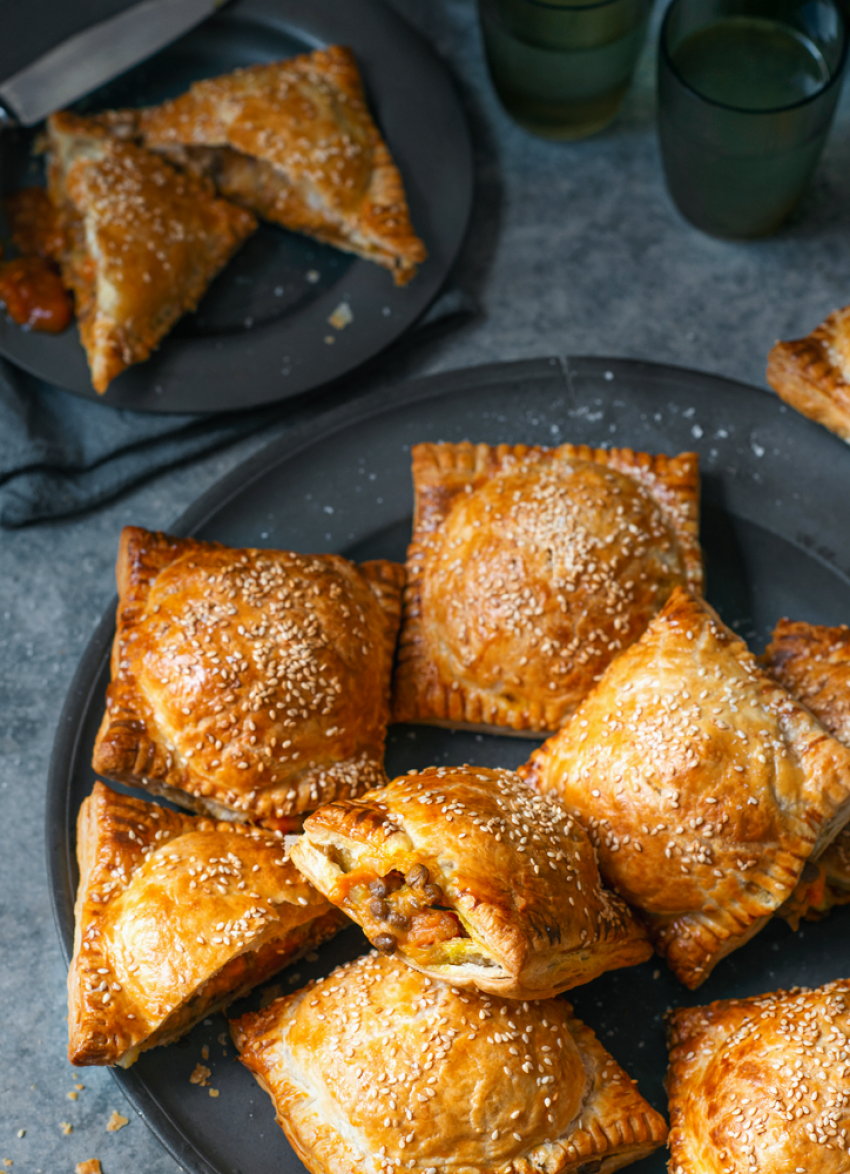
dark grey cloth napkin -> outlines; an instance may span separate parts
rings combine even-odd
[[[0,528],[17,528],[40,520],[60,518],[97,506],[144,479],[278,422],[298,423],[327,411],[334,396],[318,390],[295,400],[244,412],[210,415],[158,415],[122,410],[67,394],[0,359]],[[465,320],[475,312],[474,302],[458,288],[450,288],[438,298],[414,329],[388,353],[389,361],[378,359],[346,382],[345,396],[362,392],[383,381],[394,366],[391,357],[414,341],[432,337],[436,327]]]

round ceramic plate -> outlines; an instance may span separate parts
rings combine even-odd
[[[850,493],[850,455],[843,443],[755,388],[685,370],[620,360],[552,359],[471,369],[410,383],[353,403],[271,446],[210,491],[171,528],[175,532],[241,545],[340,553],[350,558],[404,558],[411,527],[410,446],[428,440],[618,445],[654,452],[699,451],[703,476],[702,538],[707,562],[708,598],[733,627],[760,651],[780,616],[833,625],[850,618],[850,531],[845,522]],[[662,1021],[666,1007],[761,993],[793,985],[815,985],[850,974],[850,907],[794,933],[779,919],[720,964],[699,992],[689,994],[658,959],[601,977],[568,997],[658,1110],[667,1111],[663,1086],[666,1058]],[[303,1170],[274,1120],[271,1102],[234,1058],[223,1015],[200,1025],[179,1044],[146,1052],[130,1070],[114,1072],[127,1097],[182,1166],[193,1174],[295,1174]],[[59,724],[49,782],[47,829],[50,880],[58,928],[66,958],[72,950],[76,814],[93,783],[90,753],[103,708],[114,619],[110,608],[90,643],[70,692]],[[389,777],[434,763],[515,767],[527,759],[534,745],[527,740],[419,727],[392,727],[387,743]],[[289,991],[367,948],[354,927],[322,948],[317,958],[281,973],[271,990]],[[218,1100],[188,1080],[205,1044]],[[667,1168],[664,1150],[634,1166],[635,1174],[661,1174]],[[257,1005],[259,993],[234,1011]]]
[[[0,313],[0,353],[24,369],[63,389],[118,407],[159,412],[206,412],[243,409],[297,395],[339,378],[388,346],[423,313],[442,285],[460,248],[471,208],[473,180],[471,146],[465,118],[448,71],[427,43],[381,0],[235,0],[221,12],[160,53],[86,99],[79,108],[89,110],[158,103],[185,90],[191,82],[257,62],[280,59],[338,42],[353,48],[365,82],[370,106],[402,173],[414,225],[430,255],[410,284],[398,289],[387,269],[264,223],[211,285],[196,313],[184,317],[148,361],[131,367],[113,382],[103,398],[96,396],[75,325],[59,336],[24,331]],[[0,134],[0,197],[26,184],[43,182],[40,161],[31,154],[35,133],[21,130]],[[333,311],[345,301],[354,318],[342,331],[328,324]]]

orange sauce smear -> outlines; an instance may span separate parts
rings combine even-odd
[[[59,333],[67,328],[73,317],[73,307],[72,302],[57,273],[46,260],[38,256],[23,256],[0,265],[0,302],[4,303],[8,314],[16,324],[49,333]]]

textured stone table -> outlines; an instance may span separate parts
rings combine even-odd
[[[475,138],[478,188],[472,226],[455,277],[481,307],[474,321],[409,348],[391,370],[418,374],[492,361],[564,353],[632,356],[687,365],[761,384],[766,352],[776,337],[806,333],[831,309],[850,300],[847,259],[850,214],[845,182],[850,166],[850,104],[845,100],[812,189],[792,222],[771,240],[743,245],[713,241],[683,223],[666,194],[660,168],[654,121],[654,40],[652,36],[621,120],[597,139],[573,145],[546,144],[519,132],[501,112],[487,81],[472,0],[396,0],[397,5],[450,62],[459,80]],[[44,867],[43,795],[54,727],[76,663],[114,588],[113,567],[119,528],[126,523],[165,528],[197,496],[266,441],[258,437],[155,480],[107,507],[75,520],[0,534],[0,816],[4,833],[0,853],[0,1158],[14,1161],[13,1174],[63,1174],[84,1158],[99,1157],[105,1174],[173,1174],[177,1166],[125,1104],[108,1072],[72,1071],[65,1058],[65,976],[49,907]],[[125,1110],[131,1122],[117,1134],[104,1130],[113,1109]]]

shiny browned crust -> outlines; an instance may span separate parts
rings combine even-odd
[[[682,1174],[720,1174],[748,1170],[793,1174],[796,1169],[811,1174],[842,1174],[849,1169],[846,1138],[848,1062],[845,1043],[850,1026],[850,981],[841,980],[815,990],[798,988],[746,999],[718,1001],[707,1006],[677,1009],[668,1016],[670,1064],[666,1080],[670,1106],[670,1170]]]
[[[222,818],[274,821],[316,808],[323,802],[385,783],[383,756],[393,655],[400,614],[403,567],[380,559],[357,566],[336,555],[302,556],[279,551],[241,550],[127,526],[122,532],[117,567],[119,602],[106,710],[95,744],[93,767],[104,776],[166,796],[183,805]],[[193,655],[199,676],[177,702],[182,669]],[[195,651],[179,628],[196,616],[195,633],[213,649]],[[255,633],[266,630],[274,615],[280,619],[278,642],[272,647]],[[219,671],[228,654],[243,658],[225,682]],[[223,614],[206,621],[203,608],[213,601]],[[163,628],[162,606],[169,609],[169,626]]]
[[[536,795],[512,772],[465,766],[412,772],[359,800],[342,800],[319,809],[305,821],[303,836],[292,845],[292,859],[300,870],[328,899],[359,923],[373,942],[390,928],[357,902],[345,900],[338,887],[345,877],[365,870],[381,878],[395,870],[406,876],[416,864],[426,866],[431,882],[440,886],[446,907],[456,911],[469,935],[472,956],[446,959],[437,954],[428,958],[400,943],[397,951],[404,961],[431,976],[514,999],[545,999],[586,982],[607,970],[641,963],[653,954],[645,933],[623,902],[602,886],[594,850],[583,828],[555,801]]]
[[[133,143],[113,138],[99,121],[63,112],[48,119],[49,183],[51,197],[58,210],[68,247],[61,261],[63,281],[74,292],[81,340],[87,354],[94,388],[102,394],[112,380],[130,365],[147,359],[182,315],[195,308],[214,277],[256,227],[254,215],[216,196],[210,183],[176,172],[168,163]]]
[[[642,638],[612,664],[601,681],[563,729],[541,747],[518,773],[544,792],[555,792],[589,829],[598,849],[602,878],[643,914],[654,943],[680,979],[693,989],[705,979],[719,959],[748,940],[793,892],[807,860],[821,854],[850,815],[850,752],[761,668],[743,642],[723,624],[707,604],[678,588]]]
[[[135,115],[135,130],[145,144],[193,172],[211,176],[221,194],[266,219],[371,260],[389,269],[400,286],[410,280],[428,253],[412,228],[403,182],[387,146],[370,115],[356,61],[348,48],[332,46],[287,60],[250,66],[220,77],[196,82],[186,94]],[[127,134],[128,112],[118,112]]]
[[[76,1065],[112,1065],[133,1060],[136,1052],[178,1038],[206,1014],[247,993],[251,988],[338,931],[345,922],[287,860],[282,837],[245,826],[215,822],[166,809],[146,801],[121,795],[98,781],[79,811],[77,844],[80,878],[75,907],[75,943],[68,978],[69,1061]],[[220,923],[243,926],[242,935],[216,935]],[[131,924],[147,918],[147,928],[133,936]],[[218,860],[214,885],[202,878]],[[225,857],[232,857],[225,869],[220,866]],[[238,851],[241,868],[231,859]]]
[[[677,582],[702,590],[702,562],[698,536],[699,486],[697,455],[652,456],[627,449],[605,450],[567,444],[554,448],[463,443],[459,444],[419,444],[412,450],[415,499],[414,533],[408,552],[404,613],[393,691],[393,720],[535,736],[558,729],[590,689],[612,657],[640,634]],[[534,555],[530,537],[495,533],[482,492],[496,491],[502,476],[521,476],[529,493],[540,479],[557,474],[558,462],[582,462],[576,483],[581,488],[608,470],[627,478],[604,489],[613,498],[628,485],[634,508],[655,519],[661,534],[644,536],[651,547],[655,578],[647,587],[638,582],[645,563],[630,554],[635,536],[626,532],[616,546],[628,586],[604,578],[591,581],[592,567],[571,591],[559,588],[543,555]],[[529,589],[544,616],[529,634],[512,632],[493,589],[481,578],[508,559],[522,565]],[[462,667],[459,640],[446,627],[450,607],[459,612],[458,588],[462,589],[471,639],[468,666]],[[448,582],[456,571],[446,565],[457,536],[450,536],[446,522],[463,527],[458,509],[468,523],[459,581]],[[627,600],[616,612],[602,605],[610,594]],[[591,539],[598,518],[587,516]]]
[[[774,630],[772,639],[761,660],[791,694],[807,706],[829,731],[845,745],[850,745],[850,629],[846,625],[834,626],[815,625],[783,618]],[[818,920],[833,907],[850,902],[850,830],[844,828],[817,861],[817,874],[805,879],[779,912],[796,928],[802,916]]]
[[[766,379],[782,399],[799,412],[829,429],[846,441],[850,439],[850,306],[833,313],[809,335],[799,340],[776,343],[769,353]]]
[[[272,1098],[278,1120],[296,1153],[313,1174],[360,1174],[383,1158],[384,1169],[404,1171],[411,1160],[419,1170],[440,1166],[447,1153],[457,1174],[576,1174],[580,1170],[614,1171],[652,1152],[666,1141],[666,1125],[564,999],[518,1004],[433,982],[397,960],[368,955],[258,1013],[230,1022],[241,1060]],[[384,1082],[388,1075],[396,1078],[390,1088]]]

